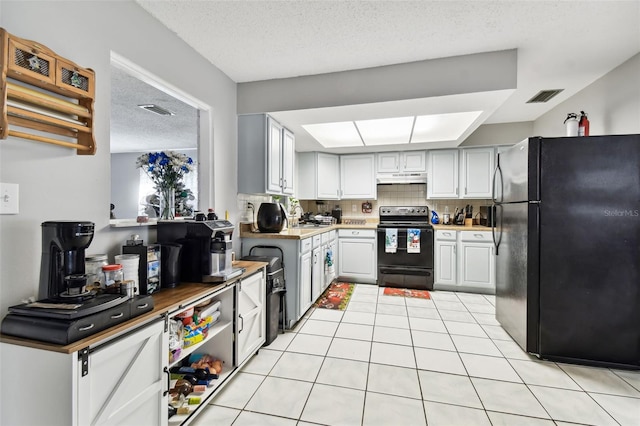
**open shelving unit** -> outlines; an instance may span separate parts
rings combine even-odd
[[[0,139],[5,139],[10,136],[75,149],[79,155],[95,155],[96,147],[93,133],[95,74],[91,69],[81,67],[71,61],[60,56],[43,45],[33,41],[18,38],[0,27]]]
[[[205,339],[198,343],[182,349],[179,356],[175,359],[169,362],[169,368],[179,365],[192,354],[208,354],[222,361],[223,368],[217,379],[213,380],[203,393],[193,393],[188,396],[199,397],[201,403],[188,405],[189,412],[184,414],[175,414],[168,420],[168,424],[173,426],[183,424],[206,403],[214,392],[224,385],[228,378],[234,374],[236,367],[234,360],[234,303],[235,286],[231,286],[223,289],[215,294],[195,303],[200,304],[207,300],[211,303],[217,301],[221,302],[220,310],[221,314],[217,322],[210,326]],[[171,315],[173,317],[195,305],[192,304]],[[177,380],[171,379],[170,388],[174,387]]]

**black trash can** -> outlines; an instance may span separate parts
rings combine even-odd
[[[286,309],[284,305],[286,289],[282,261],[280,257],[264,256],[246,256],[241,260],[265,262],[269,264],[266,267],[266,299],[265,303],[266,315],[266,340],[264,346],[267,346],[273,342],[277,336],[280,328],[284,329]]]

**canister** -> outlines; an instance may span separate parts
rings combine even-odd
[[[123,274],[122,265],[118,264],[111,264],[102,266],[102,270],[104,274],[104,281],[105,289],[110,290],[114,290],[115,293],[120,293],[120,285],[123,280]]]
[[[87,275],[87,286],[90,291],[92,289],[97,290],[104,287],[104,274],[101,267],[108,264],[108,256],[105,254],[94,254],[85,256],[85,272]]]

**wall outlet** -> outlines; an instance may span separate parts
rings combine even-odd
[[[353,212],[357,212],[357,206],[356,204],[352,204],[352,206],[351,211]]]
[[[19,214],[19,184],[4,183],[0,183],[0,214]]]

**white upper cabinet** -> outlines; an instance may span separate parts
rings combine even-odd
[[[297,198],[302,199],[319,199],[326,200],[339,199],[340,193],[340,156],[333,154],[329,154],[317,152],[306,152],[304,153],[298,153],[298,180],[296,184],[297,192]]]
[[[476,149],[462,149],[461,187],[460,191],[462,198],[492,198],[492,179],[494,170],[495,148],[478,148]]]
[[[292,133],[266,114],[250,114],[238,116],[238,193],[260,194],[265,193],[279,195],[290,195],[294,194],[295,137]]]
[[[426,151],[407,151],[405,152],[386,152],[377,154],[377,173],[391,173],[414,172],[426,172]]]
[[[433,150],[428,152],[429,160],[427,170],[428,175],[427,182],[427,199],[441,198],[448,199],[459,198],[458,187],[458,176],[459,158],[457,149],[449,150]]]
[[[282,183],[283,181],[281,173],[283,164],[282,159],[283,150],[282,149],[282,135],[283,127],[278,123],[269,117],[267,117],[267,136],[267,193],[282,193]]]
[[[492,197],[492,179],[495,166],[495,148],[472,148],[428,151],[428,166],[427,199],[455,199],[459,198],[480,199],[487,199]]]
[[[295,160],[295,138],[293,133],[287,129],[285,127],[282,132],[282,176],[283,180],[282,189],[283,194],[290,195],[294,195],[294,176],[295,168],[294,170]]]
[[[375,154],[359,154],[357,155],[344,155],[340,156],[340,165],[341,199],[376,199],[375,160]]]

